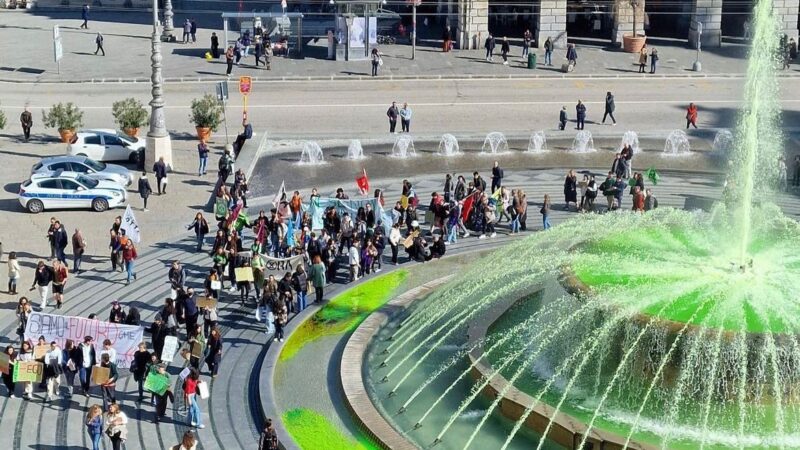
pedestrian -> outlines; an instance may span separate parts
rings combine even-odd
[[[567,114],[567,110],[566,106],[562,106],[562,108],[559,114],[559,130],[565,130],[566,125],[568,120]]]
[[[373,48],[371,52],[371,61],[372,69],[371,76],[373,77],[377,76],[378,72],[378,67],[383,65],[381,54],[377,48]]]
[[[21,270],[17,259],[17,255],[15,251],[9,253],[7,264],[8,272],[8,288],[7,293],[10,295],[17,295],[17,284],[20,277]]]
[[[452,44],[451,29],[449,24],[447,25],[446,25],[443,31],[443,46],[442,48],[443,52],[448,52],[451,50]]]
[[[696,124],[697,120],[698,110],[697,106],[693,103],[690,103],[687,109],[686,116],[686,129],[689,129],[690,125],[696,129],[698,128]]]
[[[797,187],[800,186],[800,155],[796,155],[794,161],[794,169],[792,185],[793,187]]]
[[[73,394],[75,376],[78,372],[79,366],[78,361],[80,361],[80,349],[75,345],[74,341],[67,339],[65,345],[62,358],[63,366],[63,372],[65,376],[67,392],[67,397],[71,398]]]
[[[360,243],[358,239],[355,239],[350,247],[348,252],[348,256],[350,275],[350,281],[353,282],[357,280],[360,276],[359,272],[360,262]]]
[[[69,241],[66,231],[63,225],[60,221],[56,221],[54,225],[52,237],[55,248],[55,259],[56,259],[66,265],[66,259],[65,250]]]
[[[148,211],[147,206],[147,202],[150,195],[153,192],[147,177],[147,173],[143,171],[141,176],[138,181],[138,192],[143,201],[143,211]]]
[[[312,260],[313,262],[308,274],[315,291],[315,303],[320,304],[322,303],[324,294],[324,288],[327,282],[326,277],[326,269],[323,263],[320,255],[315,255]]]
[[[80,26],[81,29],[88,29],[88,24],[90,7],[88,4],[84,4],[82,8],[82,12],[81,17],[83,21],[83,22]]]
[[[656,209],[658,206],[658,201],[652,193],[652,189],[647,188],[646,192],[644,204],[644,211],[648,211]]]
[[[33,311],[31,305],[26,297],[23,296],[19,299],[17,308],[16,309],[16,313],[18,325],[16,331],[17,336],[18,334],[18,342],[24,341],[24,334],[27,324],[29,318]]]
[[[64,288],[68,278],[68,267],[57,260],[53,264],[53,296],[56,303],[56,308],[61,309],[63,303],[64,293]]]
[[[96,404],[89,407],[85,422],[90,439],[92,443],[92,450],[100,450],[100,444],[102,439],[103,429],[103,425],[102,408]]]
[[[522,58],[525,58],[529,53],[529,49],[531,45],[532,39],[532,35],[529,29],[526,29],[524,33],[523,34],[523,45]]]
[[[44,376],[46,380],[47,390],[45,401],[46,403],[58,397],[58,393],[61,383],[61,376],[63,372],[63,353],[61,348],[59,348],[56,342],[52,341],[49,348],[44,358]]]
[[[8,345],[5,349],[5,353],[8,360],[8,373],[3,372],[0,376],[7,390],[7,396],[10,398],[16,398],[15,391],[15,386],[16,384],[13,379],[14,366],[16,361],[17,355],[16,351],[13,345]]]
[[[219,329],[215,327],[211,329],[206,345],[207,351],[207,355],[205,361],[208,368],[211,374],[212,378],[216,378],[221,360],[223,345],[221,335]]]
[[[197,146],[199,161],[198,176],[204,176],[207,172],[207,166],[209,151],[207,144],[204,140],[200,140]]]
[[[180,444],[173,447],[172,446],[172,450],[196,450],[197,444],[197,440],[194,434],[191,430],[187,430],[183,435],[182,439]]]
[[[504,173],[503,169],[499,165],[499,163],[496,159],[493,164],[492,170],[491,183],[491,190],[490,194],[494,194],[502,185],[502,181],[504,177]]]
[[[138,391],[138,397],[137,402],[142,402],[144,398],[144,384],[146,380],[148,365],[151,359],[151,354],[147,349],[146,342],[140,342],[137,350],[133,355],[133,360],[131,364],[130,371],[133,375],[134,381],[137,381]]]
[[[633,186],[633,203],[632,210],[636,212],[644,212],[645,204],[645,193],[641,190],[640,186]]]
[[[647,63],[648,55],[648,51],[645,43],[641,49],[639,53],[639,73],[645,73],[645,68]]]
[[[410,132],[410,124],[412,116],[412,111],[410,107],[408,107],[408,103],[404,103],[402,107],[399,112],[401,119],[401,126],[403,132]]]
[[[573,203],[577,206],[577,178],[576,174],[574,170],[570,170],[565,178],[563,189],[565,201],[564,211],[568,211],[571,203]]]
[[[109,313],[109,323],[115,323],[120,324],[124,323],[126,315],[122,307],[118,301],[114,300],[111,305],[111,309]]]
[[[130,306],[124,320],[124,324],[134,326],[140,326],[141,319],[140,314],[138,308],[134,306]]]
[[[544,44],[545,54],[544,61],[547,66],[552,66],[552,60],[553,44],[550,37],[547,37],[547,38]]]
[[[154,163],[153,169],[152,169],[155,175],[157,184],[158,195],[166,194],[166,186],[168,182],[167,166],[162,155],[158,161]]]
[[[102,353],[101,358],[100,367],[109,369],[109,378],[104,382],[100,384],[102,399],[104,408],[108,408],[108,405],[112,405],[116,404],[115,387],[118,376],[117,364],[113,361],[108,353]]]
[[[30,138],[31,130],[33,124],[32,115],[26,106],[24,110],[20,116],[20,121],[23,132],[24,140],[26,142],[28,142]]]
[[[192,43],[196,43],[196,38],[197,26],[196,22],[194,18],[193,18],[191,19],[190,20],[190,31]]]
[[[155,400],[155,423],[159,423],[165,415],[167,406],[169,401],[174,402],[174,395],[169,387],[162,393],[153,392],[153,396]],[[171,386],[169,375],[164,364],[158,364],[154,355],[148,367],[148,376],[157,376],[165,379],[166,385]]]
[[[94,53],[96,56],[98,52],[102,52],[102,56],[105,56],[103,45],[104,38],[102,34],[98,31],[95,38],[96,48],[96,49]]]
[[[162,314],[157,314],[154,318],[152,324],[147,328],[147,332],[151,334],[151,342],[156,356],[160,361],[162,354],[162,352],[166,337],[171,334],[167,324],[162,318]]]
[[[82,235],[81,231],[76,228],[73,234],[71,239],[73,255],[73,273],[78,274],[81,272],[81,266],[83,254],[85,253],[86,246],[86,242]]]
[[[551,226],[549,219],[551,209],[551,205],[550,198],[549,194],[545,194],[544,197],[543,205],[540,210],[541,215],[542,213],[543,226],[543,230],[548,230]]]
[[[211,46],[211,54],[213,59],[218,59],[220,55],[219,46],[219,39],[215,32],[212,32],[212,34],[210,38]]]
[[[579,130],[583,130],[585,125],[585,121],[587,108],[582,102],[583,101],[579,100],[576,106],[576,110],[577,128]]]
[[[615,109],[615,104],[614,97],[609,90],[605,98],[605,108],[603,117],[602,122],[604,124],[607,117],[610,117],[612,121],[612,126],[616,126],[616,121],[613,114]]]
[[[124,264],[125,269],[127,273],[126,285],[130,283],[131,276],[136,281],[135,264],[135,260],[138,255],[136,250],[131,240],[127,238],[127,242],[122,251],[122,257]]]
[[[309,282],[308,281],[308,276],[305,271],[303,263],[296,266],[294,274],[292,276],[292,287],[296,293],[299,312],[302,312],[306,307],[307,295]]]
[[[659,58],[657,48],[652,48],[650,54],[650,74],[656,74],[657,62]]]
[[[37,289],[41,300],[40,306],[40,310],[43,310],[47,305],[47,298],[50,285],[53,280],[53,269],[45,264],[45,261],[38,261],[34,276],[34,280],[30,290]]]
[[[242,148],[246,141],[252,138],[253,134],[253,129],[251,125],[245,117],[242,121],[243,130],[242,133],[238,134],[233,144],[233,154],[234,158],[238,158],[239,153],[240,153]]]
[[[233,157],[231,154],[231,149],[226,148],[218,163],[218,175],[222,180],[222,185],[226,183],[229,176],[233,173],[234,161]],[[224,189],[224,186],[220,187]]]
[[[399,110],[394,100],[391,105],[387,110],[386,114],[389,120],[390,133],[396,133],[396,129],[397,119],[399,115]]]
[[[272,423],[272,419],[267,417],[264,429],[261,434],[259,439],[258,450],[279,450],[279,444],[277,434]]]
[[[21,344],[20,351],[16,359],[16,362],[34,362],[34,355],[32,347],[30,341],[23,341]],[[28,400],[32,400],[33,386],[33,382],[27,381],[23,383],[23,399]]]
[[[508,42],[507,37],[503,37],[503,39],[501,45],[501,55],[503,59],[503,65],[508,65],[508,54],[510,51],[510,46]]]
[[[127,439],[127,427],[128,419],[124,412],[121,411],[119,405],[115,403],[108,406],[105,421],[106,434],[109,436],[111,441],[113,450],[121,450],[123,444]]]
[[[574,43],[569,43],[566,56],[568,61],[568,71],[571,71],[576,66],[578,57],[576,46]]]
[[[199,252],[202,250],[205,235],[209,232],[209,226],[207,221],[201,212],[198,212],[196,215],[194,220],[188,227],[189,230],[194,229],[197,244],[196,251]]]
[[[90,387],[92,369],[96,364],[96,352],[93,343],[93,338],[90,336],[85,336],[83,342],[78,345],[79,353],[75,354],[79,356],[75,363],[78,369],[80,382],[84,396],[88,394]]]
[[[495,47],[495,41],[494,37],[490,33],[487,37],[484,44],[484,48],[486,49],[486,61],[491,62],[493,61],[493,51]]]
[[[232,70],[234,59],[234,50],[233,46],[228,46],[228,47],[225,53],[226,63],[227,67],[226,72],[226,76],[230,78]]]
[[[182,32],[183,30],[182,39],[182,43],[185,44],[189,42],[190,41],[191,31],[191,25],[190,21],[187,17],[183,23]]]
[[[748,18],[744,21],[743,26],[743,39],[746,40],[750,40],[751,36],[751,23],[750,18]]]

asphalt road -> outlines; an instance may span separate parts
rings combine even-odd
[[[516,133],[555,129],[560,106],[566,106],[570,119],[574,119],[574,104],[581,98],[588,106],[587,130],[610,132],[612,127],[599,125],[606,91],[614,91],[616,98],[616,116],[620,126],[613,131],[635,130],[640,131],[667,130],[684,127],[685,108],[691,100],[699,105],[699,127],[704,128],[732,127],[735,123],[736,111],[741,102],[743,80],[726,78],[690,79],[601,79],[499,80],[332,81],[324,82],[269,82],[255,83],[248,102],[250,119],[257,131],[268,131],[274,138],[356,138],[385,137],[388,129],[384,114],[391,101],[406,102],[413,108],[412,133],[419,135],[435,135],[445,133],[473,135],[493,131]],[[42,129],[40,110],[58,101],[73,101],[85,111],[84,127],[114,127],[110,112],[112,101],[131,96],[149,102],[150,88],[148,84],[110,84],[0,84],[1,106],[11,120],[7,129],[13,133],[19,132],[16,120],[24,105],[28,104],[34,114],[34,133],[57,133]],[[214,83],[195,83],[166,84],[167,126],[173,133],[187,137],[195,133],[189,119],[189,106],[192,99],[214,91]],[[792,127],[800,118],[800,92],[788,88],[793,79],[782,80],[782,102],[785,126]],[[228,105],[229,135],[239,131],[242,100],[233,79],[230,83],[231,100]],[[222,140],[222,128],[215,136]]]

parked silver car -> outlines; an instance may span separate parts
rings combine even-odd
[[[81,156],[58,156],[45,158],[33,166],[31,170],[31,175],[37,174],[50,173],[57,171],[73,172],[85,175],[90,178],[100,181],[112,181],[125,187],[129,186],[133,182],[133,177],[129,170],[123,166],[96,161],[90,158]]]

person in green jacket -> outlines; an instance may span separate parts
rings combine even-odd
[[[313,263],[309,271],[309,277],[315,290],[315,302],[320,304],[323,300],[323,291],[326,284],[326,269],[319,255],[315,255],[313,258]]]

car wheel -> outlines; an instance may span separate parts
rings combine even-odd
[[[136,151],[130,153],[129,158],[129,162],[132,164],[138,164],[140,159],[140,154],[141,150],[137,149]]]
[[[89,156],[83,153],[80,153],[75,156],[82,157],[87,157]]]
[[[102,212],[108,209],[109,205],[107,200],[103,198],[95,198],[92,202],[92,209],[97,212]]]
[[[40,200],[36,199],[32,199],[27,203],[26,207],[29,212],[35,214],[42,212],[44,210],[44,206],[42,202]]]

